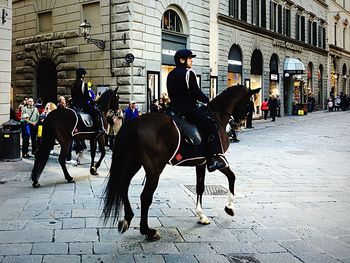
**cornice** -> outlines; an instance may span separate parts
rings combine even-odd
[[[336,46],[332,44],[329,44],[329,50],[330,52],[335,51],[347,54],[348,55],[350,55],[350,51],[344,49],[340,47]]]

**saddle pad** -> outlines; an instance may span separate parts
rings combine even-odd
[[[204,164],[206,161],[204,155],[205,157],[205,151],[204,144],[201,142],[197,145],[188,142],[187,138],[181,133],[177,124],[174,120],[173,122],[178,132],[179,136],[179,140],[178,145],[173,155],[169,160],[169,164],[176,166],[176,165],[183,166],[190,165],[191,162],[197,162],[202,160]]]

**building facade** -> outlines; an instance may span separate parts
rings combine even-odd
[[[328,85],[332,91],[333,88],[335,96],[340,95],[340,92],[345,92],[348,96],[350,93],[350,25],[349,27],[350,19],[350,2],[345,0],[329,0],[328,25],[329,36],[328,40],[329,46],[328,75],[330,76]]]
[[[87,68],[87,80],[91,82],[95,91],[103,91],[106,87],[114,89],[118,87],[118,91],[121,97],[121,102],[125,104],[131,100],[136,100],[139,104],[139,108],[143,111],[147,111],[153,98],[160,98],[162,93],[166,92],[166,75],[174,66],[173,55],[178,48],[191,48],[198,56],[194,68],[198,75],[199,81],[202,87],[209,87],[210,76],[209,57],[209,1],[163,0],[159,1],[143,0],[74,0],[50,1],[28,0],[13,0],[14,17],[13,26],[13,83],[15,91],[15,100],[17,104],[26,96],[40,97],[45,101],[56,101],[58,95],[70,95],[70,87],[75,77],[75,70],[79,67]],[[79,33],[79,27],[85,18],[91,25],[91,34],[85,39]],[[104,50],[89,42],[89,38],[104,40]]]
[[[0,0],[0,14],[1,18],[0,25],[0,124],[1,124],[9,120],[10,111],[11,77],[11,49],[12,27],[12,2],[9,0]]]
[[[210,39],[218,39],[211,48],[211,56],[215,58],[211,61],[212,79],[216,79],[218,92],[229,86],[239,83],[248,85],[253,89],[263,87],[262,91],[254,99],[256,116],[261,116],[260,106],[263,99],[272,94],[279,95],[282,103],[282,113],[291,114],[296,105],[306,104],[307,96],[313,94],[320,109],[324,108],[327,95],[327,81],[328,77],[327,70],[328,53],[327,40],[327,21],[326,21],[328,6],[324,0],[297,0],[293,1],[287,0],[276,1],[272,0],[227,0],[225,1],[212,1],[211,14],[212,18],[217,14],[217,20],[211,19],[211,30],[215,35]]]

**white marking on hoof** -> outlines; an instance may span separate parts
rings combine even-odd
[[[197,205],[196,210],[195,209],[196,213],[196,214],[198,218],[198,223],[202,224],[207,225],[211,223],[207,216],[204,213],[200,205]]]

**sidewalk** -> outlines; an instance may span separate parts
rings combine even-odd
[[[350,112],[316,112],[308,115],[277,118],[275,122],[260,120],[253,120],[253,128],[240,133],[240,142],[231,146],[226,156],[236,176],[235,217],[227,216],[223,209],[227,202],[227,180],[219,171],[206,175],[206,184],[212,191],[203,197],[204,211],[211,221],[211,225],[203,226],[196,223],[195,209],[196,195],[191,191],[195,186],[195,175],[193,167],[165,167],[151,205],[149,223],[160,232],[161,238],[158,242],[147,242],[139,232],[140,196],[144,174],[143,169],[135,176],[130,187],[129,196],[135,217],[129,230],[121,236],[115,228],[104,227],[100,219],[101,211],[100,205],[102,192],[111,158],[111,151],[107,154],[97,177],[89,175],[89,157],[86,151],[82,166],[66,165],[77,184],[67,184],[57,160],[58,146],[55,147],[55,155],[51,156],[40,180],[41,188],[33,189],[29,178],[34,158],[13,162],[0,162],[0,263],[20,262],[27,263],[51,263],[68,262],[79,263],[106,262],[217,263],[249,262],[256,263],[291,263],[350,262],[350,198],[349,191],[350,129]],[[337,147],[338,138],[342,138],[342,148]]]

